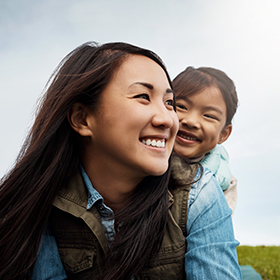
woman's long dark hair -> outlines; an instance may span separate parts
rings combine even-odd
[[[39,248],[40,239],[49,216],[54,199],[59,189],[66,184],[73,173],[78,167],[80,160],[80,144],[78,135],[71,128],[67,120],[67,114],[74,103],[80,102],[94,109],[99,103],[100,96],[116,70],[128,55],[142,55],[150,58],[163,68],[171,86],[171,81],[164,65],[160,58],[152,52],[126,43],[111,43],[100,45],[93,43],[86,43],[76,49],[66,56],[54,72],[39,107],[34,124],[23,146],[12,170],[1,179],[0,192],[0,279],[30,279]],[[167,187],[170,169],[166,173],[157,177],[148,177],[141,182],[132,196],[126,208],[116,214],[116,220],[121,226],[111,247],[111,251],[107,257],[110,265],[103,279],[128,279],[149,263],[150,258],[156,254],[159,249],[162,240],[167,219],[168,207]]]

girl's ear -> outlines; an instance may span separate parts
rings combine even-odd
[[[220,134],[218,144],[221,144],[227,140],[230,135],[232,131],[232,125],[230,124],[224,128]]]
[[[67,115],[68,121],[73,130],[74,130],[82,136],[92,136],[92,132],[88,124],[88,108],[82,104],[80,103],[75,103],[71,108],[68,113]]]

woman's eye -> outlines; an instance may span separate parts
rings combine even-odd
[[[172,106],[172,108],[174,103],[172,99],[165,101],[165,105]]]
[[[180,104],[178,104],[177,102],[176,107],[182,109],[183,110],[187,110],[187,109],[184,105]]]
[[[148,94],[140,94],[133,97],[136,98],[140,98],[145,99],[149,101],[150,101],[150,98]]]

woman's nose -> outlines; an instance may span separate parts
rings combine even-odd
[[[175,121],[173,116],[171,115],[175,112],[170,110],[168,110],[164,105],[163,108],[157,108],[154,115],[152,119],[152,125],[156,127],[159,127],[170,128],[173,126],[174,122]],[[177,116],[174,113],[175,117]]]

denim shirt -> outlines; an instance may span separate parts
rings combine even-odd
[[[228,206],[227,202],[219,185],[210,170],[205,169],[201,178],[199,179],[201,170],[199,168],[191,188],[189,196],[189,204],[187,224],[187,229],[185,263],[186,279],[197,279],[201,280],[222,279],[241,279],[241,274],[237,258],[236,248],[239,244],[234,237],[231,215],[232,212]],[[32,280],[60,280],[67,279],[58,251],[55,239],[48,229],[43,237],[42,245],[37,259],[35,265]],[[88,202],[87,209],[90,210],[94,205],[97,207],[105,234],[109,243],[114,237],[114,218],[113,211],[104,204],[102,196],[94,189],[85,171],[81,168],[83,178],[88,190]]]

